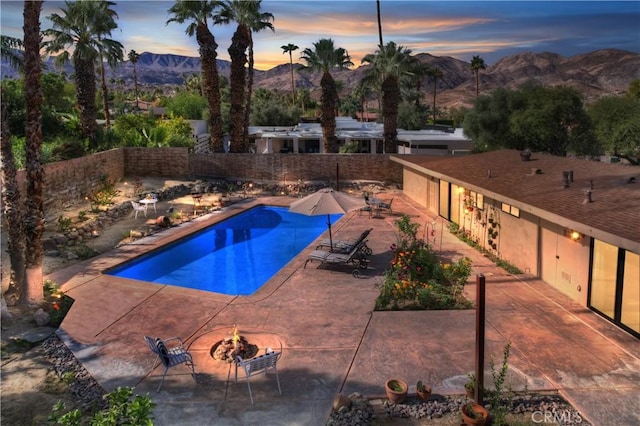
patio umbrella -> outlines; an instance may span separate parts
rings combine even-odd
[[[327,215],[327,223],[329,231],[330,250],[333,251],[330,214],[345,214],[349,212],[365,206],[364,199],[354,197],[330,188],[325,188],[318,191],[292,203],[289,208],[290,212],[303,214],[308,216]]]

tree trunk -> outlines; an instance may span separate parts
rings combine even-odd
[[[382,107],[383,115],[384,139],[385,153],[396,153],[397,137],[397,118],[400,99],[400,93],[398,79],[394,76],[390,75],[384,80],[382,88],[383,96],[383,103]]]
[[[321,100],[321,126],[323,131],[324,145],[324,153],[334,153],[338,152],[338,145],[336,135],[336,130],[335,111],[338,100],[338,95],[334,80],[330,73],[324,72],[321,81],[321,87],[322,91]]]
[[[295,93],[295,89],[294,76],[292,58],[292,52],[290,49],[289,53],[290,59],[290,70],[291,80],[292,100],[292,105],[295,105],[295,97],[296,99]]]
[[[105,127],[107,130],[110,126],[110,116],[108,98],[108,91],[106,83],[105,75],[105,71],[103,59],[101,53],[100,64],[100,68],[101,86],[103,101],[103,105],[105,117]]]
[[[376,0],[377,6],[377,21],[378,25],[379,41],[379,45],[381,49],[384,46],[383,41],[382,30],[381,17],[380,0]]]
[[[96,122],[97,116],[97,109],[95,100],[96,95],[95,70],[94,61],[83,59],[74,54],[74,65],[76,76],[76,88],[80,122],[82,135],[89,139],[90,148],[96,148],[96,134],[97,126]]]
[[[243,139],[248,146],[249,141],[248,130],[250,121],[250,117],[252,100],[253,76],[254,64],[254,57],[253,46],[252,33],[250,30],[248,33],[249,38],[248,57],[249,61],[248,65],[247,86],[247,91],[245,108],[244,115],[243,135]]]
[[[7,276],[3,276],[3,292],[5,288],[4,284],[11,283],[11,276],[13,275],[12,285],[7,285],[9,291],[17,296],[26,285],[25,272],[26,267],[23,213],[21,209],[19,185],[16,176],[16,169],[14,160],[6,106],[3,95],[0,100],[1,105],[0,142],[0,151],[2,158],[2,173],[0,177],[2,183],[3,227],[6,231],[10,267]]]
[[[243,137],[245,94],[246,75],[245,66],[247,62],[247,57],[246,52],[249,42],[247,35],[247,29],[246,25],[238,25],[237,29],[234,33],[231,44],[228,50],[231,60],[230,83],[231,94],[229,127],[230,141],[230,152],[242,153],[247,152],[247,147]]]
[[[42,302],[44,298],[42,275],[42,267],[43,249],[42,238],[45,226],[43,207],[43,169],[40,161],[42,138],[41,120],[42,122],[41,106],[43,98],[41,84],[41,65],[40,48],[41,38],[39,17],[42,6],[42,0],[24,2],[24,48],[26,119],[25,133],[27,190],[26,197],[25,233],[26,239],[26,276],[27,284],[23,289],[20,300],[22,304],[34,304]],[[93,91],[95,95],[95,83],[92,79]]]
[[[202,76],[204,89],[204,95],[207,100],[209,111],[210,136],[209,146],[212,151],[218,153],[224,153],[224,137],[223,124],[221,112],[220,87],[219,76],[217,66],[217,50],[218,46],[214,37],[204,24],[199,23],[196,29],[196,36],[199,46],[199,51],[201,59]]]

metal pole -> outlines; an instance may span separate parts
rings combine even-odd
[[[339,163],[336,163],[336,191],[339,191]]]
[[[474,390],[474,397],[477,404],[483,405],[484,373],[485,332],[485,278],[483,274],[479,274],[476,278],[476,337],[475,360],[475,368],[476,386]]]

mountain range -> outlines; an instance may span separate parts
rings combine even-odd
[[[640,54],[619,49],[606,49],[569,57],[549,52],[535,53],[527,52],[507,56],[480,72],[480,91],[485,94],[499,87],[515,89],[531,78],[547,86],[563,85],[572,87],[581,92],[586,103],[606,95],[623,93],[628,89],[630,82],[640,78]],[[422,62],[443,71],[443,77],[437,80],[437,107],[470,106],[475,96],[475,76],[470,67],[470,63],[446,56],[438,56],[422,53],[415,56]],[[147,86],[170,85],[183,85],[185,76],[201,73],[200,58],[143,52],[136,65],[139,84]],[[267,71],[255,70],[254,88],[262,87],[284,92],[291,91],[290,68],[286,62]],[[356,68],[331,71],[334,79],[342,82],[341,96],[349,93],[362,78],[370,65],[363,65]],[[303,87],[310,91],[313,98],[319,99],[321,73],[304,72],[302,65],[294,64],[294,80],[297,88]],[[113,70],[107,69],[107,78],[123,79],[126,87],[133,87],[133,64],[126,60]],[[422,86],[426,102],[431,103],[433,98],[433,81],[426,78]],[[14,77],[18,74],[4,60],[1,65],[2,78]],[[217,60],[220,75],[228,77],[230,72],[230,61]],[[69,64],[63,69],[68,75],[73,74],[73,66]],[[55,70],[51,58],[47,58],[48,69]]]

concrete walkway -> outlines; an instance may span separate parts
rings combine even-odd
[[[104,269],[256,204],[288,204],[292,199],[264,198],[226,207],[225,211],[172,229],[115,250],[87,263],[50,275],[76,301],[58,333],[107,392],[119,386],[135,386],[137,393],[149,392],[156,405],[155,425],[325,425],[336,393],[360,392],[369,397],[383,396],[385,379],[399,377],[413,385],[420,379],[430,382],[436,394],[463,394],[466,374],[474,369],[474,311],[373,312],[378,283],[391,258],[390,246],[396,239],[394,220],[406,213],[418,224],[431,223],[433,217],[400,194],[380,194],[382,198],[394,197],[394,213],[378,220],[352,213],[342,218],[333,228],[334,238],[350,238],[373,226],[368,243],[373,250],[370,267],[361,278],[354,278],[349,267],[318,268],[314,262],[302,268],[312,244],[251,297],[233,297],[193,290],[115,278],[101,273]],[[473,273],[465,292],[473,300],[475,296],[475,274],[483,273],[487,281],[487,360],[494,354],[499,362],[505,342],[512,342],[509,382],[514,389],[557,390],[578,409],[581,415],[595,425],[640,425],[640,342],[534,277],[510,275],[445,231],[440,233],[440,219],[434,249],[454,261],[465,255],[473,259]],[[281,346],[284,354],[278,364],[283,395],[279,395],[273,375],[253,377],[251,381],[255,405],[251,405],[245,382],[234,383],[234,367],[211,359],[210,348],[229,333],[235,323],[241,335],[260,348]],[[163,369],[150,370],[154,359],[143,340],[144,335],[167,337],[178,336],[184,339],[195,359],[197,375],[195,382],[185,367],[172,368],[159,394],[155,392]]]

